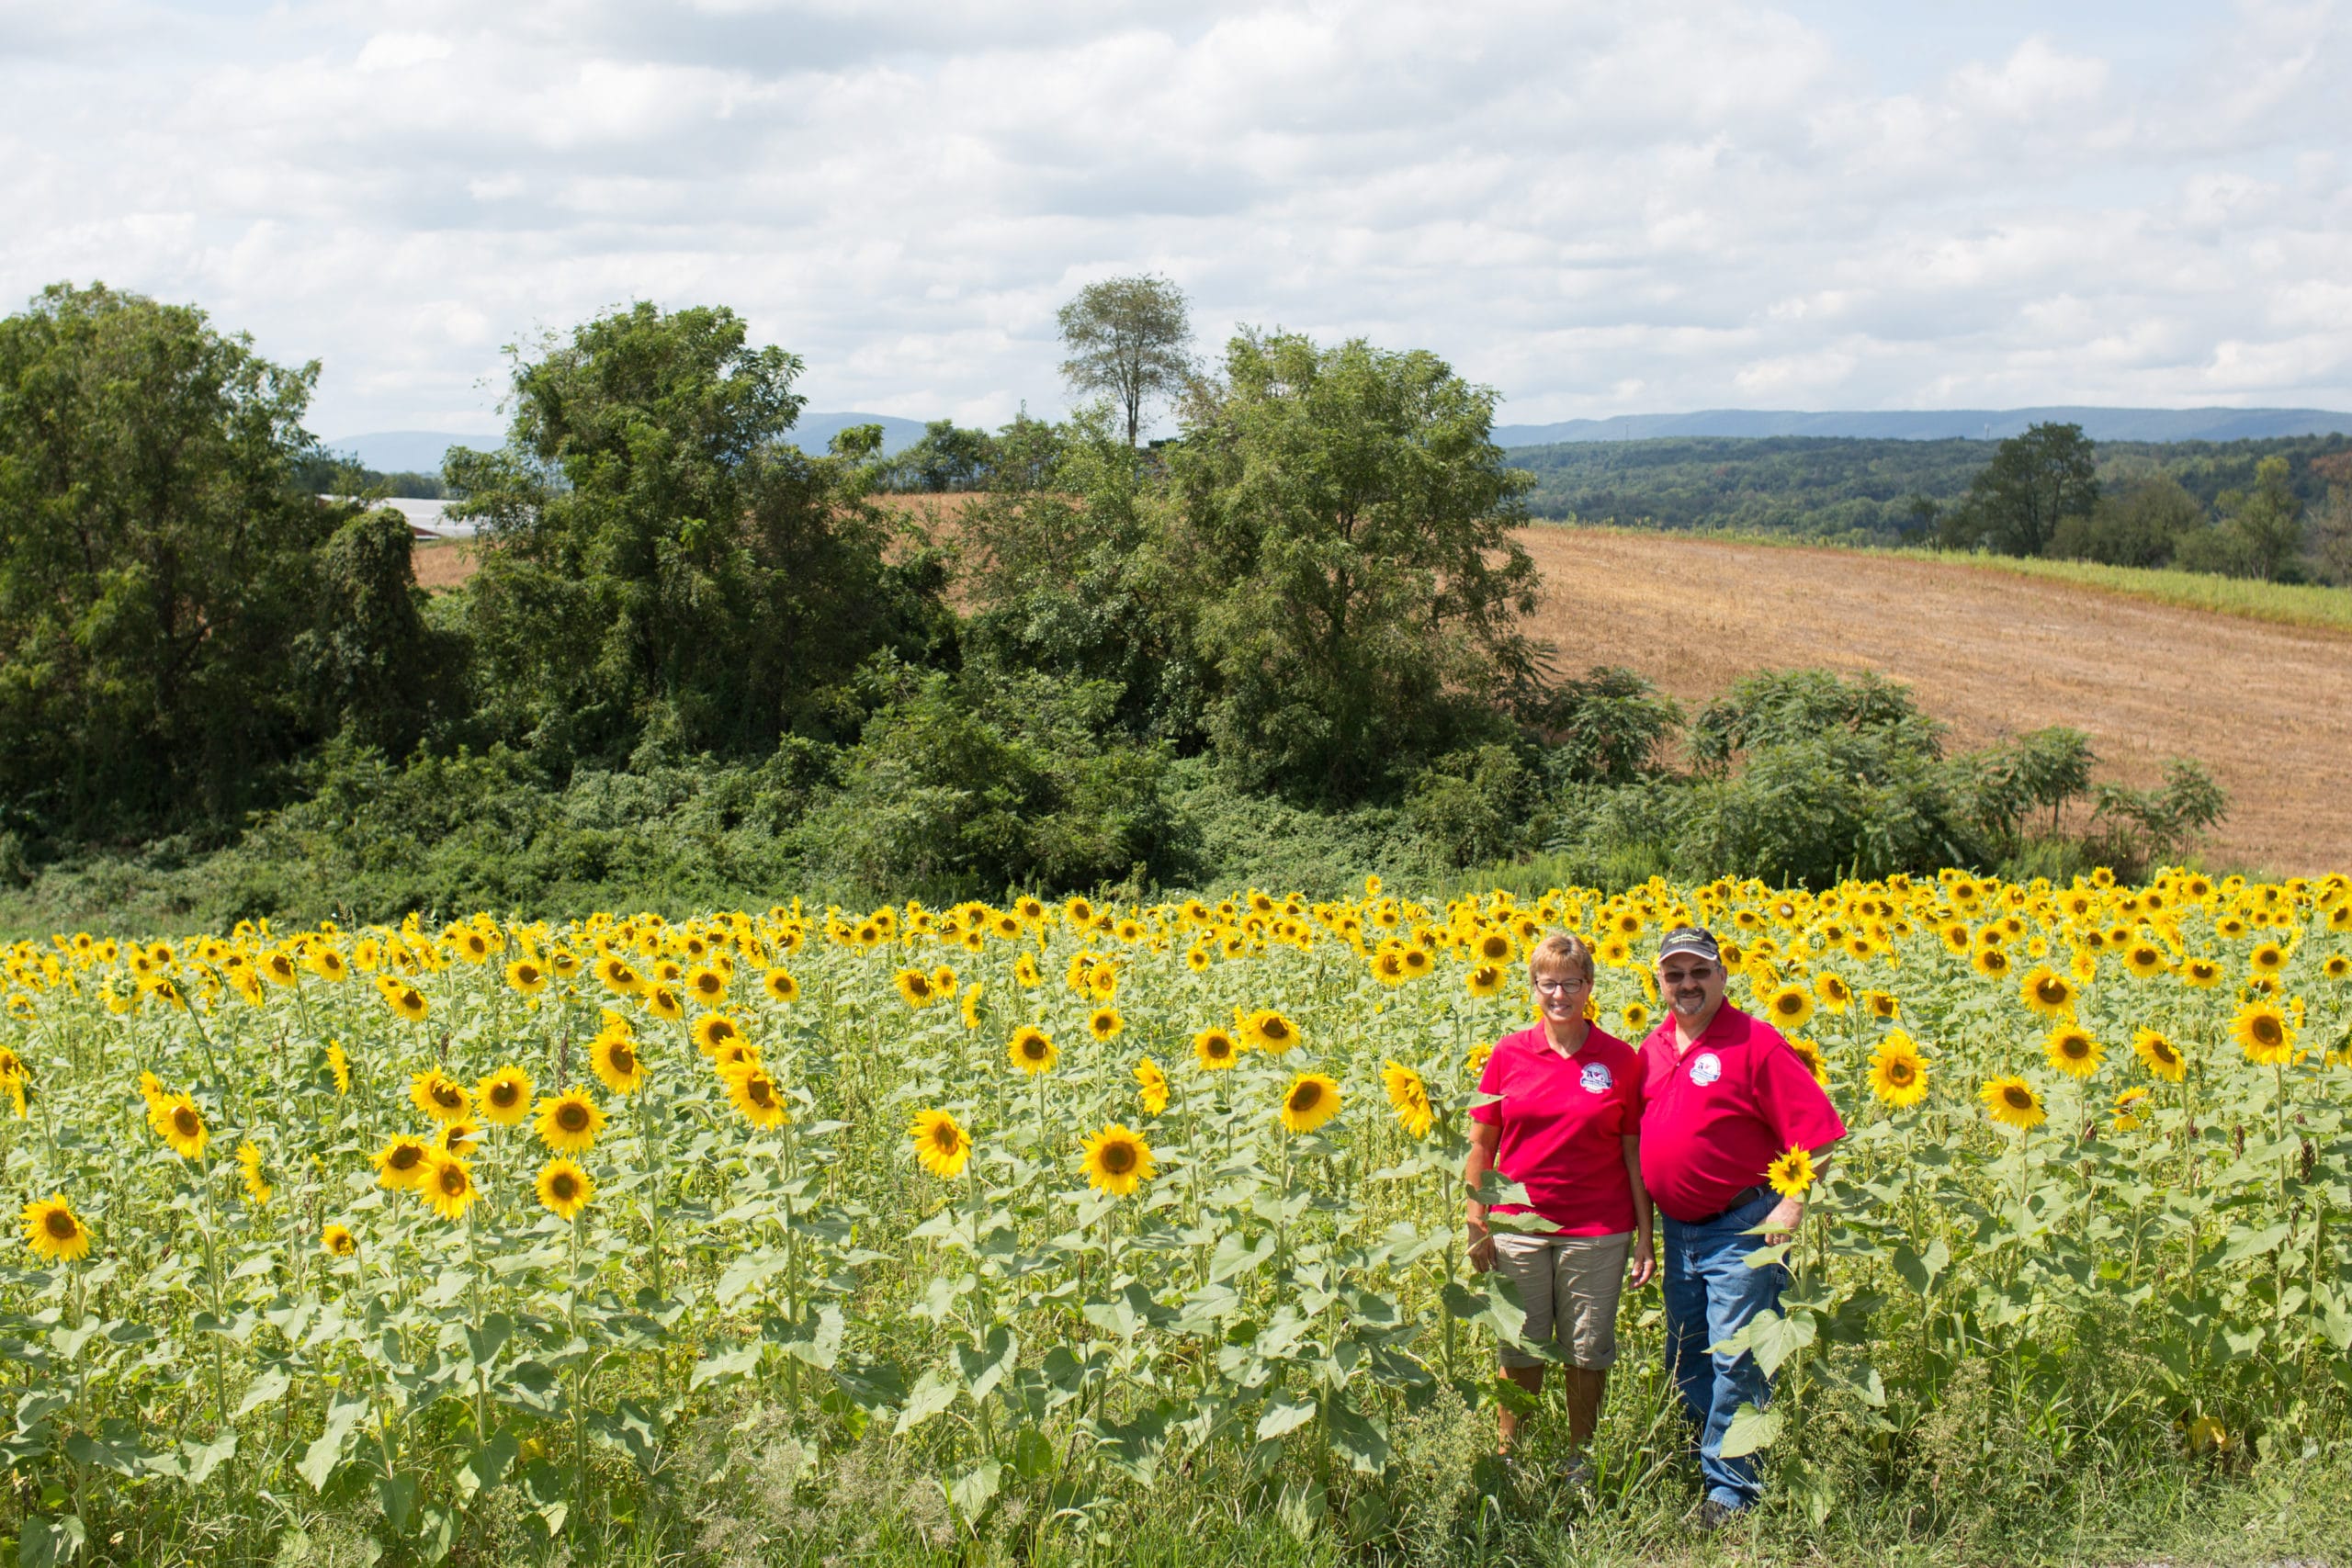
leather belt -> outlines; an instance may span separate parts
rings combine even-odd
[[[1696,1227],[1716,1224],[1736,1210],[1772,1191],[1769,1186],[1758,1184],[1746,1189],[1723,1209],[1709,1217],[1688,1223]]]

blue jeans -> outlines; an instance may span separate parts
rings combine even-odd
[[[1726,1429],[1742,1401],[1765,1408],[1770,1393],[1769,1381],[1751,1356],[1724,1357],[1709,1348],[1733,1336],[1759,1310],[1777,1307],[1788,1275],[1779,1265],[1752,1269],[1740,1260],[1763,1244],[1760,1237],[1742,1234],[1759,1224],[1779,1201],[1769,1190],[1706,1224],[1684,1224],[1660,1213],[1668,1362],[1699,1436],[1699,1458],[1709,1498],[1735,1510],[1756,1503],[1761,1489],[1752,1457],[1724,1459],[1720,1451]]]

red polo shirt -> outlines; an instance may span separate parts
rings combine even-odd
[[[1526,1188],[1528,1204],[1495,1204],[1494,1213],[1534,1212],[1572,1235],[1604,1235],[1633,1232],[1636,1224],[1630,1180],[1621,1140],[1642,1130],[1642,1060],[1628,1043],[1592,1026],[1576,1055],[1566,1057],[1552,1046],[1540,1025],[1501,1038],[1483,1066],[1478,1091],[1503,1097],[1471,1108],[1473,1119],[1500,1127],[1495,1167],[1508,1179]]]
[[[1695,1223],[1722,1213],[1743,1190],[1763,1184],[1769,1164],[1793,1145],[1816,1152],[1845,1135],[1845,1126],[1830,1100],[1779,1031],[1725,1002],[1689,1051],[1678,1058],[1671,1014],[1645,1041],[1641,1165],[1644,1181],[1657,1208],[1680,1223]]]

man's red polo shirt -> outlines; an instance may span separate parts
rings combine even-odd
[[[1779,1031],[1725,1002],[1689,1051],[1678,1058],[1671,1014],[1645,1038],[1641,1050],[1644,1077],[1641,1164],[1645,1185],[1657,1209],[1680,1223],[1697,1223],[1721,1213],[1744,1190],[1763,1184],[1769,1165],[1792,1145],[1816,1152],[1844,1136],[1846,1129],[1835,1107]]]
[[[1495,1204],[1494,1213],[1510,1213],[1531,1208],[1569,1235],[1608,1235],[1633,1232],[1636,1218],[1622,1139],[1640,1133],[1642,1063],[1631,1045],[1592,1025],[1576,1054],[1566,1056],[1550,1045],[1542,1024],[1503,1037],[1487,1059],[1477,1089],[1502,1098],[1472,1107],[1471,1118],[1500,1128],[1495,1165],[1506,1179],[1526,1188],[1528,1205]]]

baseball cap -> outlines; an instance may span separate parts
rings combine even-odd
[[[1714,936],[1706,929],[1694,926],[1682,926],[1668,931],[1662,943],[1658,954],[1659,961],[1674,953],[1690,953],[1702,956],[1720,965],[1722,960],[1720,947]]]

